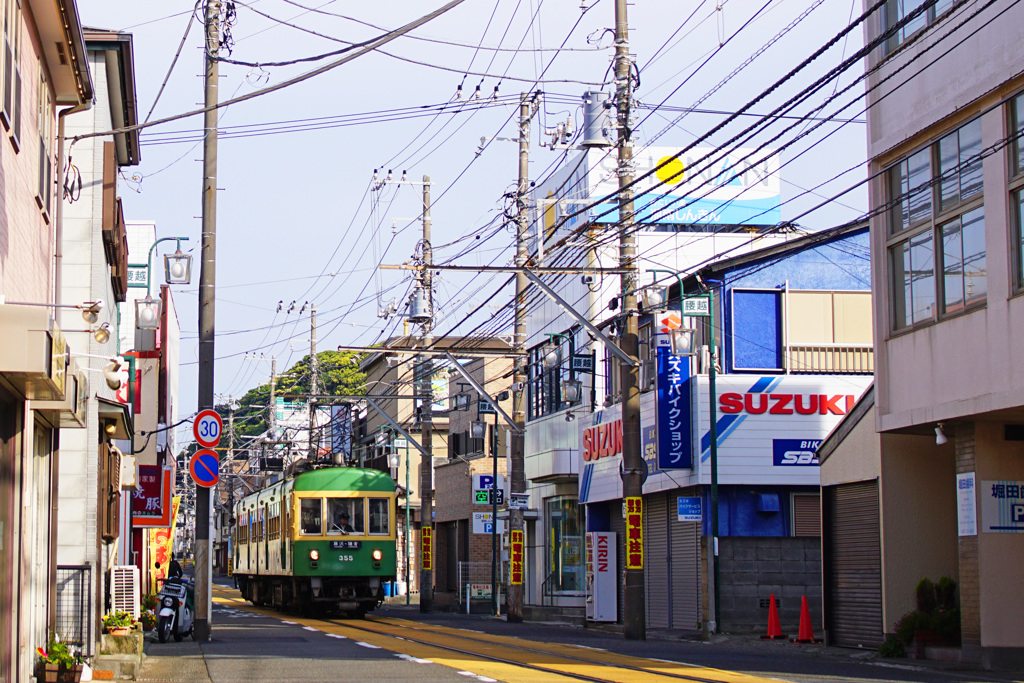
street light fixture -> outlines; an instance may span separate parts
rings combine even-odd
[[[178,248],[174,254],[167,254],[164,256],[165,268],[165,279],[167,284],[189,284],[191,279],[191,274],[192,256],[189,254],[185,254]]]
[[[582,381],[578,379],[567,379],[562,381],[561,385],[563,401],[571,405],[579,403],[582,395]]]
[[[560,348],[549,342],[549,343],[544,346],[543,364],[546,369],[551,370],[559,367],[561,363],[561,357]]]
[[[146,330],[154,330],[158,329],[161,310],[161,299],[147,295],[147,297],[135,300],[136,318],[136,328]]]
[[[693,345],[695,332],[694,328],[678,328],[672,330],[670,334],[671,346],[671,355],[678,357],[685,357],[694,355]]]
[[[642,290],[644,307],[647,312],[661,312],[666,310],[668,295],[668,291],[667,287],[658,287],[653,285]]]

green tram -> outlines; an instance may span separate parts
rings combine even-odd
[[[271,605],[278,608],[339,610],[361,616],[383,602],[384,584],[396,577],[396,496],[394,480],[378,470],[349,467],[331,467],[303,472],[245,497],[233,508],[236,525],[233,544],[234,576],[243,597],[257,605]]]

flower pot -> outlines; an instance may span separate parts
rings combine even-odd
[[[58,669],[56,680],[56,683],[79,683],[82,673],[83,668],[81,664]]]
[[[58,683],[59,665],[52,663],[37,663],[35,673],[36,678],[39,683]]]
[[[110,635],[115,636],[127,636],[131,631],[130,627],[107,627],[107,631]]]

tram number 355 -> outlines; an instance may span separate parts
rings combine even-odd
[[[349,562],[353,561],[354,557],[351,555],[346,555],[344,554],[339,556],[339,561],[344,562]]]

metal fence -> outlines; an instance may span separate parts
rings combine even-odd
[[[88,565],[80,566],[57,566],[56,608],[56,632],[67,643],[80,649],[84,655],[90,656],[94,654],[93,649],[92,621],[90,617],[90,607],[92,600],[92,567]]]
[[[458,582],[460,598],[460,602],[465,598],[466,585],[483,585],[490,586],[492,577],[490,561],[479,561],[475,562],[459,561],[458,566]],[[503,564],[499,558],[497,565],[497,575],[500,594],[504,595],[505,578],[503,572]]]

